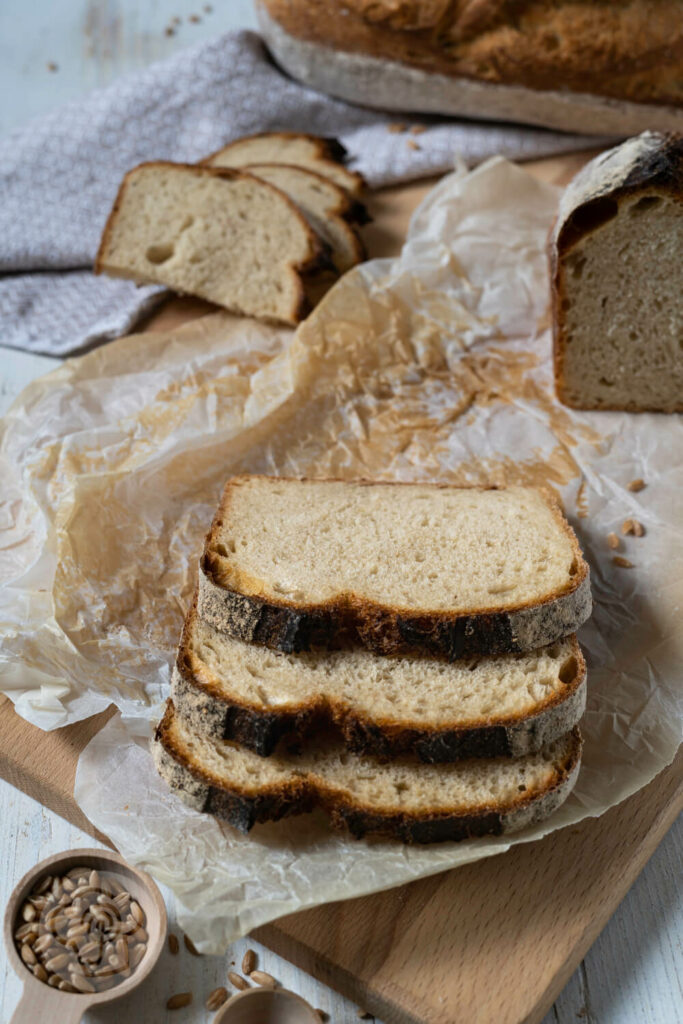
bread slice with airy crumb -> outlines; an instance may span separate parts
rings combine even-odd
[[[339,212],[349,208],[346,193],[331,181],[305,168],[282,164],[254,164],[248,166],[248,172],[271,184],[287,194],[302,212],[317,235],[330,245],[333,261],[339,273],[343,273],[364,260],[366,255],[364,244],[354,226]]]
[[[300,198],[320,216],[333,216],[342,218],[349,224],[361,226],[370,223],[372,219],[364,203],[359,199],[349,193],[347,189],[337,184],[328,177],[308,167],[280,162],[261,162],[245,165],[241,168],[248,173],[258,174],[258,168],[267,168],[273,175],[276,167],[283,170],[283,176],[279,182],[271,182],[284,191],[283,183],[289,180],[297,194],[291,196],[297,204]],[[284,171],[296,169],[299,173],[299,179],[286,178]]]
[[[329,251],[288,196],[268,183],[243,172],[163,162],[142,164],[126,174],[103,234],[95,265],[95,272],[134,280],[140,283],[159,283],[179,292],[198,296],[236,313],[291,325],[298,323],[307,312],[306,275],[330,266]]]
[[[531,651],[577,630],[591,611],[589,572],[578,544],[556,501],[547,493],[529,487],[483,488],[428,484],[402,484],[241,476],[229,480],[203,549],[197,606],[201,617],[218,630],[241,640],[293,653],[313,645],[332,646],[348,634],[379,655],[413,649],[454,657]]]
[[[555,373],[558,398],[573,408],[603,410],[683,412],[683,136],[648,131],[596,157],[572,180],[561,200],[557,221],[550,241]]]
[[[482,835],[512,833],[549,817],[568,797],[578,774],[582,745],[578,728],[535,753],[518,758],[474,759],[447,765],[428,765],[407,757],[384,764],[373,757],[353,754],[324,736],[298,753],[279,752],[267,760],[235,744],[198,736],[177,714],[170,700],[153,740],[153,756],[158,770],[173,791],[191,808],[213,814],[246,833],[256,824],[322,807],[329,813],[333,827],[347,830],[357,839],[369,834],[418,843],[466,839]]]
[[[281,163],[301,166],[322,175],[348,191],[353,196],[361,195],[366,185],[362,175],[345,167],[342,162],[346,156],[346,150],[338,140],[311,135],[287,132],[273,132],[259,134],[235,140],[204,159],[203,164],[216,167],[243,167],[258,163]]]
[[[422,657],[413,653],[380,658],[363,648],[317,649],[292,655],[230,638],[199,618],[194,603],[186,618],[173,671],[171,695],[178,715],[197,733],[212,738],[233,740],[262,756],[270,756],[283,736],[290,742],[302,742],[324,726],[336,726],[348,750],[391,758],[410,752],[425,762],[446,762],[465,757],[519,756],[536,751],[577,725],[586,706],[586,666],[574,635],[528,654],[488,656],[450,661],[443,657]]]

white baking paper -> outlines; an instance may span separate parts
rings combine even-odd
[[[78,803],[129,859],[172,887],[185,909],[180,922],[204,952],[219,952],[232,939],[277,916],[327,901],[377,890],[503,850],[609,808],[644,785],[673,758],[680,739],[683,642],[680,629],[681,599],[683,428],[678,416],[575,413],[557,404],[552,390],[545,240],[557,205],[558,191],[498,158],[469,174],[459,172],[442,180],[416,212],[401,258],[366,263],[345,276],[294,334],[216,314],[171,332],[132,336],[73,361],[27,388],[3,422],[0,452],[3,492],[0,508],[0,683],[26,718],[50,729],[116,703],[123,713],[100,732],[80,758],[76,789]],[[551,820],[510,839],[493,838],[424,848],[332,837],[321,814],[255,828],[248,838],[184,807],[156,776],[145,744],[168,687],[169,665],[193,583],[198,552],[225,478],[243,471],[377,479],[543,483],[559,492],[591,566],[595,611],[580,635],[590,666],[584,761],[575,793]],[[623,537],[619,553],[633,568],[617,567],[606,537],[631,516],[645,525],[645,537]],[[637,477],[647,485],[636,493],[626,487]]]

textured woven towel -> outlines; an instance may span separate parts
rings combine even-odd
[[[514,159],[555,154],[594,144],[596,140],[528,128],[429,120],[428,129],[418,136],[419,150],[407,145],[408,135],[386,131],[387,121],[401,120],[325,97],[288,79],[272,64],[258,34],[237,31],[185,51],[52,113],[0,142],[0,327],[0,344],[52,355],[66,355],[125,333],[165,292],[161,289],[93,276],[90,270],[101,233],[123,174],[139,162],[156,158],[193,162],[236,137],[260,131],[284,129],[340,136],[354,159],[354,165],[376,186],[449,170],[457,155],[471,165],[497,152]]]

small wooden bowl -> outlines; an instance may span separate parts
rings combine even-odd
[[[34,1024],[38,1021],[58,1021],[62,1024],[78,1024],[83,1014],[94,1006],[113,1001],[128,994],[144,981],[154,967],[163,949],[167,930],[167,917],[162,895],[150,876],[126,863],[118,854],[102,849],[74,849],[45,859],[25,874],[13,891],[6,909],[4,921],[4,936],[10,962],[24,984],[22,996],[9,1024]],[[20,958],[14,939],[18,916],[25,900],[39,879],[47,875],[65,874],[72,868],[80,865],[114,873],[125,881],[129,891],[142,908],[146,916],[145,928],[148,934],[147,952],[129,977],[110,990],[93,994],[67,993],[51,987],[35,978]]]
[[[234,996],[221,1008],[213,1019],[212,1024],[320,1024],[320,1019],[315,1011],[306,1001],[296,994],[286,989],[251,988]]]

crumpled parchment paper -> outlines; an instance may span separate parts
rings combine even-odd
[[[121,711],[94,739],[79,760],[77,802],[129,859],[172,887],[184,907],[180,922],[204,952],[216,951],[259,924],[307,906],[380,889],[495,853],[604,811],[640,788],[673,759],[679,741],[683,638],[680,630],[683,460],[683,428],[680,416],[575,413],[558,405],[552,391],[545,242],[559,193],[503,159],[494,159],[471,173],[457,172],[441,181],[416,211],[401,258],[369,262],[346,275],[295,334],[215,314],[171,332],[128,337],[71,362],[25,389],[3,423],[0,453],[3,493],[0,508],[0,684],[28,720],[50,729],[117,703]],[[183,806],[155,775],[145,743],[167,688],[173,649],[194,581],[197,556],[225,478],[241,471],[380,479],[544,483],[559,491],[591,566],[595,611],[580,636],[590,666],[584,761],[575,792],[551,820],[515,836],[422,848],[333,837],[319,813],[257,828],[247,838]],[[644,538],[623,537],[620,552],[634,568],[618,568],[605,538],[631,516],[645,525]],[[626,488],[637,477],[647,484],[639,493]]]

